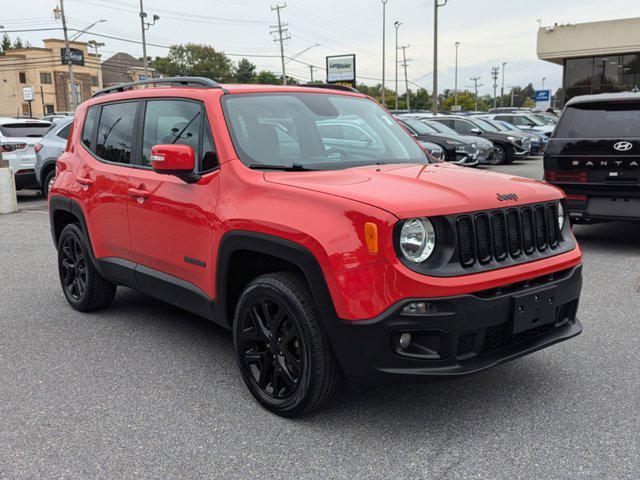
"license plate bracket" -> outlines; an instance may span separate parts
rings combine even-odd
[[[543,325],[555,322],[557,305],[556,290],[555,286],[531,293],[516,295],[513,296],[513,333],[515,334]]]

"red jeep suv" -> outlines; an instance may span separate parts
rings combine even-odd
[[[315,86],[220,85],[206,78],[178,77],[123,84],[100,91],[78,108],[65,152],[59,159],[49,201],[52,236],[58,251],[59,274],[64,295],[75,310],[90,311],[108,306],[120,285],[133,288],[231,328],[239,369],[250,391],[266,408],[282,416],[300,416],[327,403],[343,377],[364,386],[409,379],[456,377],[485,369],[575,336],[582,330],[576,315],[581,287],[581,253],[565,217],[562,191],[545,183],[436,162],[376,101],[347,87]]]

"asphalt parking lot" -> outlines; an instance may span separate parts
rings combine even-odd
[[[620,223],[576,227],[575,233],[585,253],[584,286],[579,314],[585,330],[579,337],[484,373],[463,379],[432,384],[390,386],[359,394],[344,387],[329,408],[300,420],[285,420],[260,409],[245,387],[235,366],[230,333],[194,316],[122,287],[110,309],[85,315],[70,309],[59,287],[45,201],[26,193],[19,198],[20,212],[0,218],[0,478],[148,478],[419,479],[638,479],[640,473],[640,225]],[[540,179],[543,173],[540,158],[491,169]]]

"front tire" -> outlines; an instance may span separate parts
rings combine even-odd
[[[261,276],[250,282],[241,294],[236,310],[233,331],[236,356],[244,381],[252,394],[267,410],[284,417],[297,417],[318,409],[325,405],[331,398],[340,384],[341,373],[328,339],[321,326],[318,312],[306,282],[301,275],[290,272],[281,272]]]
[[[495,145],[494,150],[494,154],[492,159],[490,163],[493,165],[498,165],[503,164],[507,162],[507,153],[504,147],[497,145]]]
[[[88,249],[88,243],[81,228],[78,224],[70,224],[65,226],[61,233],[58,243],[58,264],[60,280],[63,292],[68,301],[73,308],[83,312],[97,310],[108,306],[113,300],[116,292],[117,286],[109,282],[101,276],[94,267]]]

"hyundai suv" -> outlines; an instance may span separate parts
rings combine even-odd
[[[85,312],[109,306],[119,285],[134,288],[230,328],[239,370],[250,392],[265,407],[281,416],[299,416],[327,404],[343,377],[358,385],[370,385],[416,379],[457,377],[486,369],[578,335],[582,328],[576,316],[581,287],[581,252],[564,217],[564,199],[561,190],[540,182],[434,161],[378,102],[348,87],[221,85],[208,79],[180,77],[142,81],[103,89],[77,108],[66,150],[59,158],[49,200],[52,235],[58,250],[58,268],[63,294],[74,309]],[[360,125],[370,138],[357,142],[343,124]]]
[[[0,118],[0,148],[4,160],[8,161],[14,175],[17,190],[32,188],[39,189],[35,171],[36,156],[34,146],[38,141],[51,126],[50,122],[26,119]]]
[[[566,105],[555,131],[548,144],[544,159],[545,180],[566,191],[568,212],[572,223],[593,223],[612,220],[640,221],[640,94],[632,92],[580,96],[572,98]]]

